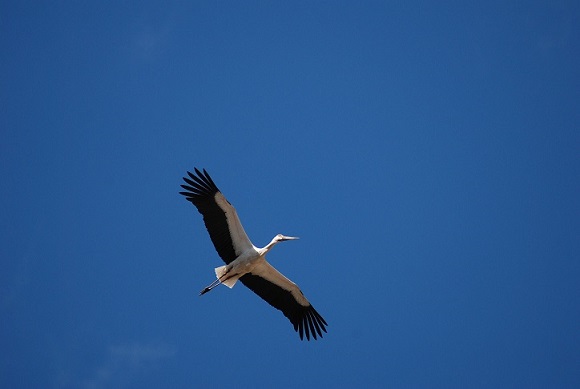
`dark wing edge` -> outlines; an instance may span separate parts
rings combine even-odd
[[[227,265],[236,259],[236,255],[230,235],[226,215],[217,203],[215,197],[219,190],[204,168],[202,173],[194,167],[195,175],[188,171],[187,173],[189,177],[182,177],[187,185],[180,185],[186,191],[178,192],[194,205],[202,216],[207,230],[218,254]]]
[[[324,319],[314,308],[311,304],[304,306],[298,303],[292,295],[292,293],[261,277],[247,273],[239,279],[243,284],[268,303],[282,312],[290,321],[293,325],[295,330],[299,335],[301,340],[303,340],[304,334],[309,342],[311,334],[315,341],[317,336],[323,337],[322,331],[326,333],[326,326],[329,326]]]

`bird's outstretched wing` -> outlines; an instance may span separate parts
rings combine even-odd
[[[326,332],[326,326],[328,325],[324,319],[314,308],[304,296],[296,284],[291,281],[279,272],[265,260],[257,265],[251,272],[241,277],[240,280],[243,284],[272,306],[278,309],[290,320],[302,340],[305,334],[308,341],[311,334],[314,339],[317,339],[317,333],[322,339],[322,332]]]
[[[202,173],[195,167],[195,175],[188,171],[188,177],[183,178],[187,185],[180,185],[185,191],[180,193],[189,201],[194,205],[202,216],[208,232],[218,254],[227,265],[233,261],[242,253],[253,246],[243,228],[238,217],[235,209],[227,200],[219,190],[204,168]]]

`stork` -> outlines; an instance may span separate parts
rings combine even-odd
[[[221,193],[205,169],[201,172],[195,167],[195,175],[188,171],[188,177],[183,178],[187,185],[180,185],[185,191],[180,193],[195,206],[202,216],[207,230],[217,252],[226,265],[215,268],[216,280],[201,291],[200,297],[222,283],[232,289],[238,280],[273,307],[281,311],[290,321],[302,341],[305,334],[308,341],[311,334],[314,339],[326,332],[327,323],[308,301],[296,284],[287,278],[266,261],[265,255],[279,242],[298,239],[297,237],[287,236],[280,234],[276,235],[269,244],[262,248],[255,247],[246,234],[235,209]]]

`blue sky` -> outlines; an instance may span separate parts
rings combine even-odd
[[[580,387],[580,31],[578,2],[462,2],[73,2],[1,1],[0,6],[0,178],[1,242],[0,303],[0,386],[29,388],[290,387],[569,387]],[[213,280],[213,268],[221,265],[196,210],[178,194],[181,177],[195,166],[206,168],[238,212],[255,245],[264,246],[277,233],[300,236],[301,240],[280,244],[269,254],[269,262],[297,283],[329,324],[327,336],[315,342],[301,342],[286,318],[240,285],[231,290],[221,287],[200,298],[197,292]]]

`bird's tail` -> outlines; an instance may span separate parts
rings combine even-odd
[[[221,281],[221,283],[229,287],[229,288],[233,288],[233,287],[239,278],[239,275],[235,275],[233,276],[227,277],[227,278]],[[226,266],[221,266],[216,268],[215,267],[215,271],[216,277],[220,280],[226,273]]]

